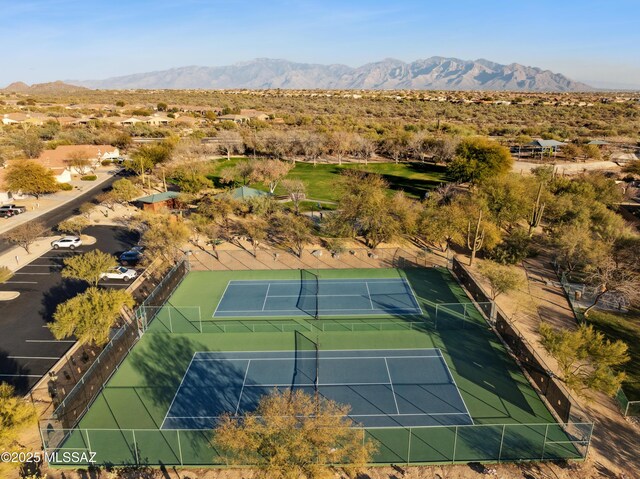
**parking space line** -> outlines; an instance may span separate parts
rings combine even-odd
[[[37,282],[25,281],[13,281],[9,280],[11,281],[7,281],[3,284],[38,284]]]
[[[0,373],[0,377],[30,377],[39,378],[43,376],[44,374],[37,375],[31,374],[8,374]]]
[[[23,356],[7,356],[8,359],[26,359],[45,360],[57,360],[61,358],[59,357],[41,357]]]
[[[53,273],[47,272],[15,272],[14,275],[50,275]]]
[[[74,343],[77,341],[71,340],[25,340],[25,342],[30,343],[28,342],[37,343]]]

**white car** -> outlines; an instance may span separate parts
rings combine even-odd
[[[82,245],[82,241],[79,237],[73,236],[68,236],[52,241],[51,246],[55,249],[64,248],[68,248],[72,250]]]
[[[111,268],[106,272],[100,274],[100,279],[110,279],[121,280],[127,282],[138,276],[136,270],[127,268],[122,266],[118,266]]]

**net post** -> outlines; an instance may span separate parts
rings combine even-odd
[[[132,433],[134,450],[135,454],[136,465],[139,465],[139,457],[136,439],[135,432],[136,431],[132,429],[131,431]]]
[[[544,439],[543,442],[543,446],[541,456],[541,461],[544,460],[544,456],[545,452],[547,439],[549,424],[546,424],[545,431]]]
[[[177,436],[178,448],[180,464],[181,466],[185,465],[183,463],[183,458],[181,445],[180,430],[178,430],[180,429],[176,430]]]
[[[499,453],[498,458],[498,463],[502,462],[501,461],[501,457],[503,448],[504,438],[505,434],[506,424],[503,424],[502,433],[501,437]]]
[[[85,432],[88,449],[88,452],[92,452],[91,443],[90,441],[88,429],[85,429]]]
[[[457,446],[458,430],[459,429],[458,426],[455,426],[454,442],[453,446],[452,457],[452,463],[455,463],[456,450]]]

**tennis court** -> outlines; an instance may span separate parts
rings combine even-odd
[[[351,406],[350,418],[366,427],[401,427],[474,424],[442,355],[438,349],[397,350],[349,350],[321,351],[316,359],[315,351],[233,352],[197,352],[192,359],[163,422],[161,429],[212,429],[222,414],[240,415],[255,410],[260,398],[276,389],[285,390],[302,390],[312,395],[316,390],[323,397]]]
[[[422,310],[407,280],[403,278],[331,279],[319,279],[308,273],[306,278],[291,280],[230,280],[213,315],[215,317],[278,317],[282,316],[305,317],[326,317],[352,315],[364,316],[397,315],[422,315]]]

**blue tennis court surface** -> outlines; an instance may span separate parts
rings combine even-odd
[[[356,315],[362,316],[393,315],[422,315],[422,310],[409,284],[404,278],[390,279],[337,279],[301,280],[264,280],[230,281],[213,315],[215,317],[238,317],[321,316],[326,317]]]
[[[260,398],[276,389],[285,390],[300,389],[314,395],[316,384],[319,395],[351,406],[350,418],[366,427],[400,427],[443,425],[466,425],[474,424],[446,363],[438,349],[412,349],[408,350],[346,350],[320,351],[317,357],[315,351],[227,352],[201,352],[195,353],[170,406],[162,425],[161,429],[209,429],[215,426],[217,420],[224,412],[238,415],[255,409]]]

